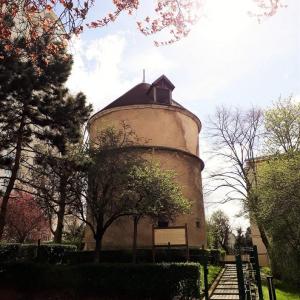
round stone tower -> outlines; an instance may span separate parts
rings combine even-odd
[[[205,229],[205,222],[202,187],[201,172],[204,167],[204,163],[199,157],[199,135],[201,128],[201,122],[197,117],[172,99],[172,92],[175,87],[164,74],[151,84],[143,83],[138,84],[122,96],[91,117],[88,124],[90,139],[92,143],[99,132],[108,126],[120,126],[120,121],[126,121],[131,127],[137,136],[147,140],[147,144],[138,146],[144,157],[158,161],[162,168],[175,170],[177,182],[181,185],[185,196],[192,202],[191,214],[179,216],[174,223],[168,225],[176,226],[187,225],[189,245],[200,247],[206,244]],[[124,217],[115,222],[105,233],[102,244],[104,249],[128,249],[132,247],[133,229],[132,220]],[[152,224],[150,220],[144,219],[139,222],[138,233],[138,247],[152,247]],[[85,238],[87,249],[93,249],[95,244],[91,233],[87,231]]]

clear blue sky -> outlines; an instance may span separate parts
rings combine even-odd
[[[73,42],[74,67],[68,84],[72,91],[84,91],[96,111],[108,104],[136,84],[142,81],[142,69],[146,68],[146,81],[151,83],[163,73],[175,84],[174,98],[197,115],[202,120],[204,135],[207,117],[214,113],[215,107],[221,104],[239,106],[243,108],[253,105],[265,108],[280,96],[286,97],[291,94],[300,99],[300,0],[286,0],[287,8],[280,9],[276,15],[258,23],[256,17],[248,17],[248,11],[253,9],[252,0],[206,0],[201,18],[188,37],[170,46],[154,47],[153,40],[165,38],[161,36],[145,37],[137,31],[136,22],[152,12],[152,1],[142,1],[141,9],[132,16],[124,14],[115,22],[102,29],[88,30],[77,40]],[[233,203],[222,207],[215,205],[207,205],[208,213],[217,208],[222,208],[232,217],[233,225],[245,224],[244,220],[233,218],[240,208]],[[103,6],[104,1],[95,1],[99,3],[93,10],[89,20],[105,14],[110,10],[110,6]],[[200,155],[206,160],[210,154],[206,152],[208,142],[200,136]],[[219,199],[219,194],[205,199],[209,202]],[[207,161],[206,168],[213,166],[214,161]]]

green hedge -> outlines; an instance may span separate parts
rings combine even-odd
[[[0,244],[0,262],[5,262],[14,261],[18,256],[20,249],[20,244],[16,243],[9,243],[7,244]]]
[[[101,256],[100,261],[106,263],[132,263],[132,250],[101,250]],[[186,254],[185,250],[181,249],[176,249],[156,249],[155,261],[158,263],[163,262],[186,262]],[[82,251],[80,252],[66,253],[64,258],[64,262],[72,264],[85,263],[93,262],[94,258],[94,251]],[[137,263],[153,263],[152,249],[138,249],[137,254]],[[202,263],[202,256],[190,255],[191,261]]]
[[[77,247],[73,245],[47,244],[49,245],[42,245],[41,244],[39,248],[37,248],[38,252],[38,255],[37,260],[40,262],[46,262],[54,264],[58,263],[62,263],[66,252],[75,252],[77,249]]]
[[[76,246],[72,245],[58,244],[41,244],[38,251],[37,245],[31,244],[0,244],[0,262],[6,262],[20,260],[46,262],[53,264],[61,263],[72,264],[90,263],[94,261],[94,251],[76,251]],[[222,251],[213,249],[209,250],[205,250],[193,247],[189,249],[190,257],[190,261],[202,264],[208,259],[208,264],[219,265],[222,255]],[[186,250],[182,248],[158,248],[156,251],[156,262],[186,262]],[[103,250],[101,253],[101,262],[108,263],[132,263],[132,250]],[[137,254],[137,261],[140,263],[152,263],[152,249],[138,249]]]
[[[80,295],[94,295],[109,296],[128,299],[173,299],[174,296],[179,296],[183,299],[200,298],[200,265],[195,263],[153,264],[85,264],[73,266],[63,265],[55,265],[24,263],[14,263],[0,266],[0,286],[16,289],[25,293],[29,291],[54,290],[59,290],[63,291],[67,290]]]
[[[43,244],[39,246],[35,244],[20,244],[16,243],[14,244],[0,244],[0,262],[11,262],[19,260],[28,260],[30,261],[35,260],[40,262],[57,263],[62,263],[66,252],[70,253],[77,250],[76,246],[72,245],[48,244]]]
[[[202,264],[204,263],[207,258],[209,264],[220,265],[220,260],[222,256],[222,252],[219,250],[205,250],[197,248],[192,248],[189,250],[190,254],[190,262],[196,262]],[[155,250],[156,254],[155,257],[157,262],[186,262],[186,250],[182,248],[175,248],[167,249],[160,248]],[[132,254],[131,250],[103,250],[101,253],[101,262],[108,263],[132,263]],[[87,263],[93,262],[94,258],[94,251],[82,251],[78,252],[66,252],[63,261],[70,264]],[[138,249],[137,254],[137,262],[142,263],[151,263],[153,259],[152,256],[152,249]]]
[[[212,249],[208,250],[209,252],[209,262],[214,265],[219,265],[221,261],[222,260],[223,260],[225,255],[225,251],[224,250],[216,249]]]

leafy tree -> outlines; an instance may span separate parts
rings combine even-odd
[[[212,241],[211,245],[212,247],[217,249],[221,247],[221,248],[227,252],[228,252],[228,241],[229,233],[231,232],[231,228],[228,217],[222,210],[218,210],[214,212],[210,218],[209,222],[210,230],[212,237]]]
[[[300,154],[298,153],[275,156],[262,163],[259,167],[257,192],[259,196],[259,210],[257,213],[260,221],[264,226],[270,238],[272,251],[271,253],[272,263],[275,271],[279,272],[287,279],[300,282],[300,221],[299,217],[300,213],[300,192],[299,188],[300,180]]]
[[[37,154],[37,156],[34,160],[34,163],[31,167],[30,179],[28,183],[34,190],[33,194],[34,194],[40,206],[44,211],[48,219],[53,238],[55,243],[61,243],[63,235],[65,217],[72,216],[72,202],[76,201],[77,197],[74,192],[78,184],[79,177],[78,173],[81,172],[81,165],[71,153],[70,146],[69,149],[65,155],[60,155],[58,151],[49,151]],[[74,146],[79,146],[75,144]]]
[[[141,219],[145,217],[149,217],[154,220],[158,220],[160,218],[166,219],[172,221],[180,214],[187,213],[190,207],[190,203],[183,195],[180,186],[175,183],[175,174],[173,171],[163,170],[157,164],[151,163],[146,163],[141,166],[135,167],[131,175],[129,187],[131,193],[131,201],[133,201],[133,206],[131,212],[134,226],[133,235],[133,262],[136,262],[137,241],[138,229],[138,224]]]
[[[213,233],[213,229],[211,223],[209,219],[206,219],[206,234],[207,244],[207,248],[210,249],[217,248],[215,247],[214,246],[214,241],[215,241]]]
[[[270,256],[271,256],[271,245],[270,240],[271,236],[266,228],[267,223],[263,222],[260,215],[261,209],[260,194],[256,188],[259,183],[258,177],[261,171],[261,165],[264,160],[268,160],[268,156],[257,160],[257,156],[261,153],[260,148],[260,140],[264,137],[267,147],[267,154],[272,156],[281,153],[294,153],[299,151],[300,113],[299,104],[295,103],[291,97],[284,99],[280,99],[275,103],[275,107],[268,110],[264,113],[265,119],[263,125],[263,113],[259,110],[251,110],[244,112],[239,110],[234,111],[224,108],[218,109],[215,117],[211,123],[210,133],[215,143],[215,153],[218,157],[222,157],[225,164],[227,164],[224,170],[220,170],[210,175],[216,185],[214,189],[220,189],[225,187],[228,191],[226,195],[225,202],[234,199],[241,200],[244,205],[245,212],[250,213],[251,217],[257,225],[263,242]]]
[[[7,220],[5,230],[5,238],[6,240],[20,243],[27,242],[37,241],[38,239],[42,239],[50,236],[50,232],[47,220],[43,212],[35,200],[32,195],[26,193],[20,192],[12,194],[9,203],[7,213]]]
[[[73,208],[77,213],[77,217],[87,224],[92,233],[96,243],[95,254],[95,260],[99,262],[102,239],[107,229],[118,219],[124,216],[131,216],[133,207],[129,187],[133,169],[142,164],[144,160],[140,156],[132,147],[138,140],[135,134],[127,124],[122,123],[123,126],[118,130],[113,127],[109,127],[100,132],[96,139],[87,151],[87,155],[81,159],[86,168],[82,173],[82,177],[78,180],[77,201],[73,203]]]
[[[244,247],[245,242],[243,234],[243,231],[241,227],[238,227],[236,230],[236,239],[235,248],[238,249]]]
[[[245,233],[244,233],[242,228],[240,227],[239,226],[236,230],[237,233],[236,236],[235,248],[237,249],[245,247],[251,247],[252,245],[252,240],[250,235],[251,233],[250,227],[247,228]]]
[[[293,152],[300,152],[300,104],[295,101],[291,95],[289,98],[283,99],[280,98],[275,104],[273,108],[269,109],[265,112],[266,142],[268,149],[268,154],[288,153]]]
[[[79,195],[77,202],[73,204],[73,208],[77,212],[77,216],[86,223],[92,232],[96,242],[95,255],[95,260],[99,262],[102,239],[107,229],[118,219],[125,216],[132,216],[134,225],[133,250],[133,260],[136,260],[137,232],[138,223],[142,217],[149,217],[153,219],[157,219],[163,217],[172,220],[179,214],[189,211],[190,204],[188,200],[183,197],[180,187],[174,181],[174,173],[170,171],[162,171],[156,164],[150,163],[143,159],[135,147],[140,141],[135,134],[127,124],[123,122],[120,129],[109,127],[100,132],[96,140],[87,151],[86,163],[82,163],[86,166],[85,172],[82,172],[82,178],[78,181],[82,184],[78,186],[79,192],[75,193]]]
[[[78,250],[82,250],[84,245],[83,241],[84,237],[84,222],[80,222],[77,218],[71,217],[72,218],[67,218],[67,220],[65,220],[65,223],[63,235],[64,242],[65,242],[76,245]]]
[[[285,99],[279,99],[272,108],[268,109],[265,113],[265,124],[266,132],[265,137],[267,149],[266,156],[256,162],[257,185],[255,187],[253,192],[258,200],[256,207],[251,207],[259,223],[263,225],[270,241],[270,244],[268,253],[271,260],[273,272],[276,275],[280,274],[289,280],[296,281],[300,278],[299,271],[299,226],[298,221],[300,197],[298,192],[299,178],[299,164],[300,160],[299,153],[300,113],[300,106],[291,96]]]
[[[61,90],[64,94],[63,100],[65,104],[65,110],[61,112],[61,117],[64,118],[70,116],[68,122],[68,128],[64,125],[56,129],[61,131],[61,137],[64,141],[67,147],[61,148],[42,150],[41,147],[36,147],[38,152],[34,160],[34,164],[30,168],[31,172],[30,176],[31,180],[27,183],[34,188],[36,198],[44,209],[49,219],[51,230],[53,234],[55,243],[61,243],[62,239],[64,224],[64,219],[66,215],[71,215],[71,212],[69,211],[70,205],[75,198],[72,186],[77,184],[77,173],[80,168],[80,162],[76,161],[76,155],[73,156],[74,148],[81,146],[78,143],[82,135],[81,131],[91,112],[91,105],[86,105],[85,96],[80,93],[75,97],[69,95],[67,89]]]
[[[34,64],[30,59],[21,58],[8,50],[4,42],[0,41],[0,54],[3,58],[0,63],[0,167],[6,171],[5,175],[0,177],[1,183],[4,190],[0,213],[0,240],[3,233],[7,208],[11,193],[23,172],[27,162],[34,156],[33,144],[41,142],[57,149],[64,154],[66,147],[66,131],[69,140],[75,140],[80,137],[79,130],[73,130],[75,122],[74,117],[78,115],[69,107],[70,103],[64,100],[64,89],[62,88],[70,72],[72,62],[71,57],[67,55],[63,50],[59,52],[47,62],[38,56]],[[30,54],[30,49],[26,49],[25,41],[19,41],[20,47],[22,46],[23,52]],[[82,99],[82,94],[76,97]]]
[[[61,243],[62,239],[64,224],[64,220],[66,216],[71,215],[68,209],[68,205],[74,200],[74,196],[70,189],[76,179],[73,175],[75,171],[75,162],[72,163],[67,156],[60,157],[51,151],[38,156],[35,160],[36,164],[32,168],[32,182],[29,184],[35,188],[37,200],[45,212],[47,216],[53,237],[54,243]]]
[[[247,227],[245,234],[245,247],[251,247],[253,246],[251,234],[251,228],[249,227]]]

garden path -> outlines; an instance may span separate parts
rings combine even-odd
[[[238,282],[237,278],[237,274],[236,265],[234,264],[229,264],[225,265],[225,270],[221,276],[217,285],[210,297],[211,300],[238,300],[239,298]]]

